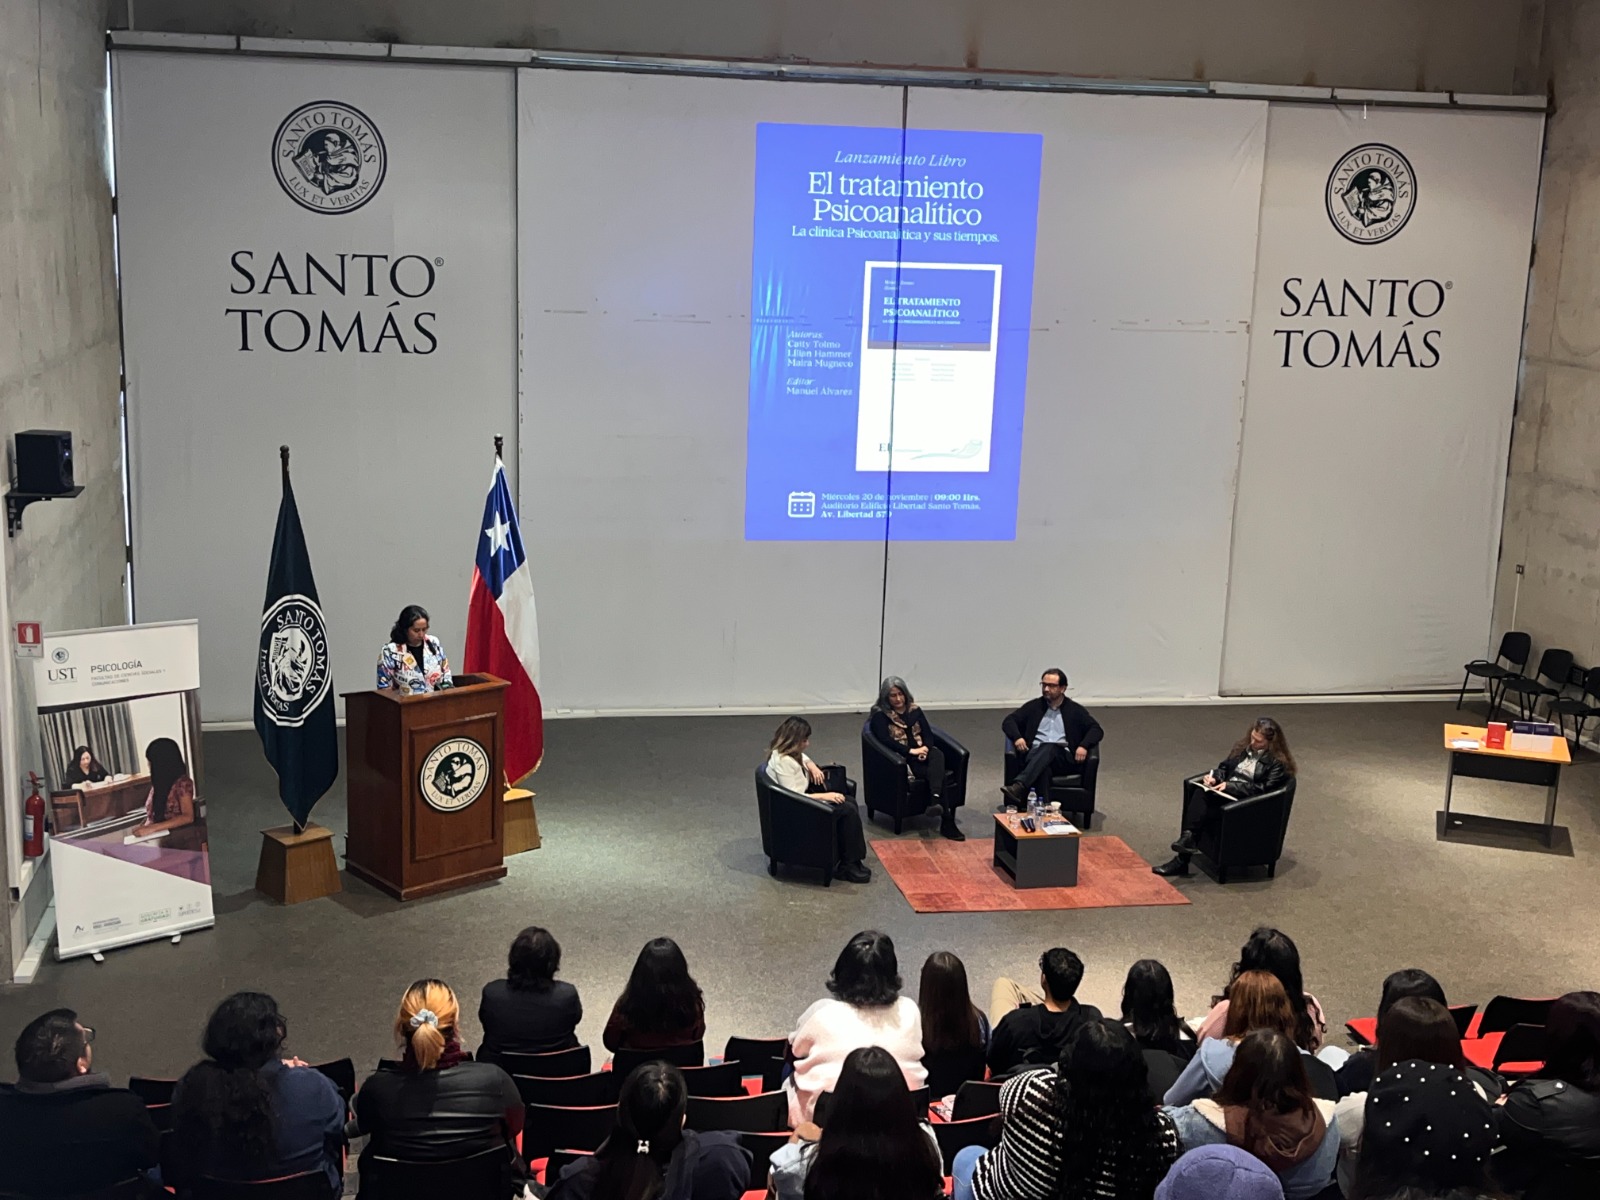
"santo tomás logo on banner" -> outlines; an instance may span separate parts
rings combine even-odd
[[[302,105],[285,117],[274,136],[273,167],[279,183],[290,197],[307,210],[324,214],[345,213],[361,207],[377,193],[387,173],[387,152],[381,133],[369,118],[354,106],[336,101],[319,101]]]
[[[1369,143],[1354,148],[1341,157],[1330,173],[1325,190],[1325,202],[1328,215],[1335,228],[1348,240],[1362,244],[1378,244],[1396,236],[1407,223],[1415,207],[1417,192],[1415,175],[1409,160],[1397,149],[1381,143]]]
[[[469,738],[453,738],[440,743],[426,757],[419,772],[420,789],[426,803],[437,810],[451,812],[466,808],[479,798],[489,782],[489,757],[483,746]]]
[[[327,637],[323,616],[316,600],[299,594],[280,597],[263,615],[258,653],[257,686],[265,718],[280,727],[299,727],[324,700],[331,684]]]

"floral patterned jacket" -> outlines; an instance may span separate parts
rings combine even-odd
[[[417,651],[388,642],[382,649],[377,663],[376,684],[378,688],[396,688],[402,692],[414,694],[430,692],[439,688],[442,682],[453,682],[448,660],[438,639],[428,634],[421,649],[422,661],[418,662]]]

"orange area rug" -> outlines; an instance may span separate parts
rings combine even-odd
[[[1015,889],[1005,874],[993,865],[993,841],[987,838],[958,842],[941,839],[876,840],[870,843],[874,852],[915,912],[978,912],[1077,909],[1131,906],[1185,905],[1191,902],[1164,878],[1151,873],[1151,866],[1119,838],[1101,835],[1081,839],[1078,886],[1070,888]]]

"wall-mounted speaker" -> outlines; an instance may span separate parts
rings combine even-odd
[[[74,476],[71,433],[66,431],[31,430],[15,433],[16,492],[43,495],[64,495],[74,488]]]

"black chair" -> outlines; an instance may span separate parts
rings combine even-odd
[[[1566,733],[1565,719],[1569,716],[1575,718],[1575,728],[1570,737],[1575,747],[1581,742],[1585,725],[1591,718],[1600,717],[1600,667],[1594,667],[1584,670],[1574,666],[1568,684],[1581,689],[1578,696],[1558,696],[1549,702],[1548,711],[1557,717],[1562,733]]]
[[[170,1132],[173,1126],[172,1109],[171,1103],[165,1104],[146,1104],[146,1110],[158,1132],[165,1134]]]
[[[477,1061],[491,1062],[500,1066],[510,1075],[522,1075],[546,1078],[564,1078],[589,1074],[591,1070],[591,1049],[586,1045],[550,1052],[534,1054],[507,1052],[488,1054],[480,1049]]]
[[[405,1160],[371,1154],[363,1156],[361,1163],[361,1194],[364,1200],[438,1200],[441,1196],[454,1200],[502,1200],[511,1194],[514,1151],[509,1147],[495,1147],[467,1157],[431,1162]]]
[[[1156,1105],[1162,1105],[1166,1093],[1178,1079],[1187,1064],[1188,1060],[1169,1051],[1155,1048],[1142,1048],[1142,1055],[1146,1064],[1148,1091]]]
[[[830,1091],[818,1094],[813,1111],[813,1120],[817,1125],[825,1128],[834,1102],[834,1093]],[[926,1120],[931,1099],[930,1089],[924,1086],[913,1090],[910,1094],[915,1109],[920,1120]]]
[[[1327,1063],[1312,1055],[1302,1055],[1302,1059],[1313,1094],[1316,1098],[1333,1101],[1340,1100],[1340,1090],[1335,1071]]]
[[[752,1155],[749,1183],[751,1191],[763,1189],[770,1170],[770,1157],[791,1140],[791,1134],[786,1130],[781,1132],[752,1132],[742,1131],[738,1133],[739,1144]]]
[[[558,1180],[562,1171],[571,1164],[594,1156],[591,1152],[581,1151],[555,1150],[547,1157],[542,1183],[548,1188]]]
[[[1098,770],[1100,759],[1100,751],[1097,745],[1089,748],[1084,762],[1075,764],[1071,772],[1051,776],[1048,795],[1042,797],[1048,802],[1059,803],[1064,814],[1072,817],[1080,828],[1089,830],[1095,809]],[[1009,784],[1019,776],[1025,763],[1025,756],[1017,751],[1012,743],[1006,741],[1002,783]]]
[[[1542,653],[1536,674],[1532,676],[1518,675],[1504,679],[1501,684],[1501,698],[1503,703],[1507,695],[1515,695],[1522,717],[1527,720],[1536,714],[1538,704],[1541,699],[1556,700],[1566,686],[1573,663],[1573,653],[1564,649],[1549,648]]]
[[[966,1082],[984,1080],[986,1072],[986,1050],[980,1045],[974,1047],[924,1053],[923,1063],[927,1076],[927,1086],[932,1096],[941,1097],[954,1093]]]
[[[689,1097],[722,1098],[746,1096],[743,1085],[744,1065],[737,1061],[725,1061],[718,1064],[702,1066],[690,1066],[681,1068]]]
[[[1516,1025],[1545,1026],[1549,1011],[1555,1002],[1554,998],[1527,998],[1497,995],[1484,1006],[1477,1028],[1474,1032],[1476,1038],[1482,1038],[1490,1034],[1507,1032]]]
[[[1292,776],[1277,789],[1251,797],[1233,800],[1219,806],[1197,837],[1198,853],[1213,865],[1218,883],[1226,883],[1231,870],[1265,866],[1268,878],[1274,877],[1276,864],[1281,855],[1295,795],[1297,780]]]
[[[644,1050],[622,1048],[613,1053],[612,1070],[625,1080],[632,1071],[645,1063],[661,1061],[683,1068],[700,1066],[706,1061],[703,1040],[689,1044]]]
[[[786,1130],[788,1126],[788,1093],[782,1089],[755,1095],[726,1098],[691,1096],[687,1100],[686,1126],[701,1133],[724,1130],[759,1133]]]
[[[863,765],[862,802],[869,820],[878,812],[892,819],[895,834],[901,833],[904,819],[924,814],[932,802],[927,780],[909,778],[905,761],[872,733],[870,720],[863,725],[861,733]],[[951,809],[964,804],[970,752],[944,731],[929,725],[933,744],[945,757],[944,808]]]
[[[824,886],[830,886],[835,869],[841,861],[837,842],[835,817],[832,804],[784,788],[770,780],[764,763],[754,771],[763,853],[769,858],[769,874],[776,875],[779,864],[822,870]]]
[[[594,1107],[617,1104],[622,1076],[613,1070],[566,1078],[552,1078],[516,1075],[512,1077],[524,1104],[531,1104],[558,1107]]]
[[[959,1121],[976,1117],[998,1115],[1000,1111],[999,1096],[1002,1084],[998,1082],[970,1081],[961,1085],[956,1093],[951,1115],[951,1121]]]
[[[314,1170],[277,1179],[252,1182],[226,1181],[204,1176],[193,1179],[183,1189],[183,1194],[191,1200],[334,1200],[334,1191],[325,1172]],[[391,1200],[389,1193],[384,1193],[384,1200]]]
[[[1495,1050],[1492,1061],[1492,1070],[1512,1078],[1531,1075],[1543,1067],[1548,1051],[1548,1036],[1544,1025],[1516,1024],[1505,1032]]]
[[[526,1161],[544,1158],[556,1149],[596,1151],[611,1131],[616,1121],[617,1105],[571,1107],[528,1104],[524,1109],[524,1127],[522,1137],[522,1153]]]
[[[1488,696],[1490,714],[1499,707],[1499,687],[1507,679],[1522,675],[1531,654],[1531,637],[1525,632],[1508,632],[1502,637],[1495,661],[1480,659],[1465,664],[1463,684],[1458,695],[1457,710],[1461,708],[1469,681],[1474,677],[1484,678]]]
[[[312,1068],[325,1076],[333,1083],[348,1107],[352,1100],[356,1090],[356,1074],[352,1059],[347,1058],[316,1064]]]
[[[176,1083],[176,1079],[161,1079],[133,1076],[128,1080],[128,1089],[141,1099],[148,1106],[166,1105],[171,1103]]]
[[[931,1124],[942,1156],[944,1175],[949,1176],[952,1172],[955,1155],[961,1150],[975,1144],[992,1150],[999,1142],[999,1122],[996,1116],[982,1116],[965,1119]]]
[[[740,1061],[746,1076],[761,1073],[763,1091],[772,1091],[780,1086],[788,1042],[786,1038],[757,1039],[734,1036],[729,1038],[723,1053],[724,1061]]]
[[[169,1194],[141,1175],[99,1189],[55,1197],[54,1200],[168,1200]],[[21,1193],[0,1191],[0,1200],[35,1200]]]

